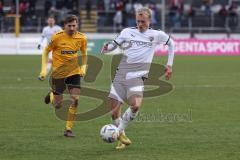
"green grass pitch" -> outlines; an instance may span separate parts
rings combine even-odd
[[[115,144],[108,144],[102,141],[99,135],[100,128],[104,125],[111,122],[109,114],[93,120],[85,122],[76,122],[74,126],[74,132],[77,137],[73,139],[69,139],[62,136],[65,125],[64,121],[60,120],[55,116],[53,108],[43,103],[43,98],[48,90],[48,85],[47,81],[43,82],[38,81],[37,77],[40,70],[40,56],[0,56],[0,160],[109,160],[107,159],[128,160],[132,159],[141,160],[237,160],[240,156],[240,70],[240,57],[236,56],[176,56],[174,66],[174,72],[170,81],[174,86],[174,90],[166,95],[144,99],[139,118],[127,128],[126,132],[133,142],[127,149],[120,151],[115,150]],[[102,57],[104,65],[95,83],[83,83],[82,85],[107,91],[109,90],[110,82],[110,55]],[[81,97],[79,103],[79,112],[87,111],[99,103],[98,100],[86,97]],[[166,63],[166,57],[155,57],[154,62]]]

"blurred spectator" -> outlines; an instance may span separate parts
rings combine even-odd
[[[23,15],[24,14],[28,11],[29,7],[29,3],[25,0],[24,0],[20,2],[19,5],[19,13]]]
[[[56,3],[55,7],[56,7],[57,10],[61,10],[64,6],[64,0],[57,0]]]
[[[105,7],[104,6],[104,1],[102,0],[98,0],[97,3],[97,7],[98,11],[104,11]]]
[[[122,29],[122,11],[120,10],[118,10],[115,15],[113,20],[114,22],[114,32],[117,32]]]
[[[32,16],[36,15],[35,14],[36,6],[36,0],[28,0],[29,2],[29,7],[28,14]]]
[[[171,0],[170,3],[170,10],[169,14],[171,26],[176,27],[180,27],[181,25],[181,21],[183,10],[183,0]]]
[[[133,4],[129,2],[125,5],[125,9],[126,13],[130,13],[134,12],[133,5]]]
[[[191,3],[188,13],[188,27],[191,28],[192,28],[192,24],[193,18],[194,17],[196,13],[195,9],[194,9],[192,4]]]
[[[229,11],[229,25],[231,28],[235,28],[237,26],[238,22],[237,8],[237,4],[233,2],[229,8],[228,13]]]
[[[10,14],[15,14],[16,12],[16,7],[15,3],[12,3],[10,7],[9,15]]]
[[[74,5],[72,10],[71,10],[67,13],[70,14],[79,15],[79,13],[77,5]]]
[[[104,4],[104,0],[98,0],[97,2],[97,6],[98,14],[97,19],[98,23],[97,21],[99,27],[104,27],[106,20],[106,18],[105,13],[101,13],[104,12],[105,7]]]
[[[111,0],[104,0],[104,7],[106,12],[108,13],[110,9],[110,4]]]
[[[127,16],[125,17],[127,17],[126,20],[126,24],[127,26],[131,26],[131,27],[135,26],[135,12],[133,6],[133,4],[129,2],[125,5],[125,11]]]
[[[0,16],[1,18],[4,14],[3,9],[4,5],[2,0],[0,0]]]
[[[110,10],[115,10],[115,0],[110,0]]]
[[[56,17],[58,15],[58,11],[55,7],[55,6],[52,5],[48,12],[48,15],[52,15]]]
[[[140,3],[138,2],[135,2],[133,6],[135,11],[142,7],[144,6]]]
[[[46,0],[48,1],[45,1],[44,6],[44,14],[46,18],[48,15],[48,13],[52,7],[52,2],[50,0]]]
[[[28,22],[27,24],[27,20],[29,17],[27,14],[29,8],[29,4],[26,0],[22,0],[21,2],[20,0],[19,7],[19,12],[21,15],[20,23],[24,26],[27,26]]]
[[[3,32],[3,18],[4,14],[3,9],[4,5],[2,0],[0,0],[0,32]]]
[[[157,22],[156,13],[156,7],[154,3],[153,3],[149,5],[150,10],[151,8],[152,13],[151,20],[151,24],[153,27],[156,26]]]
[[[92,4],[91,0],[87,0],[85,4],[86,14],[87,12],[86,16],[88,16],[85,18],[90,19],[91,19],[91,14]]]
[[[224,24],[222,25],[226,27],[226,20],[228,13],[228,12],[225,5],[222,5],[220,10],[219,10],[218,14],[220,17],[222,21],[221,25],[222,24]]]
[[[76,2],[78,1],[75,0],[65,0],[64,2],[64,6],[69,10],[73,10],[74,6],[78,5],[77,4]]]
[[[213,0],[203,0],[203,4],[201,8],[204,12],[206,16],[211,16],[212,12],[211,11],[211,6],[213,2]]]
[[[122,0],[116,0],[115,3],[115,9],[118,11],[123,11],[124,7],[124,4]]]
[[[121,30],[122,28],[123,18],[122,14],[123,14],[124,5],[122,0],[116,0],[115,2],[115,6],[117,13],[116,11],[115,15],[113,19],[114,27],[114,32],[117,32]]]

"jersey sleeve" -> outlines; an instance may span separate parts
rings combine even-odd
[[[44,58],[47,58],[50,51],[52,51],[54,49],[54,45],[55,45],[57,40],[56,35],[53,35],[50,41],[45,48],[43,54],[43,56],[47,56]]]
[[[174,55],[174,42],[169,35],[168,35],[164,32],[163,31],[159,31],[158,38],[158,42],[161,44],[168,45],[168,58],[167,65],[171,66],[173,65]]]
[[[165,33],[166,32],[160,31],[159,30],[158,37],[158,43],[162,44],[167,45],[170,39],[170,36]]]
[[[123,42],[127,40],[127,29],[125,29],[121,31],[119,35],[115,38],[114,42],[118,45],[119,45]]]
[[[51,50],[53,50],[56,39],[56,38],[54,35],[51,39],[51,40],[47,45],[44,50],[43,54],[42,55],[41,72],[40,74],[42,75],[46,75],[47,71],[47,65],[48,59],[48,55]]]
[[[42,35],[41,33],[42,37],[44,37],[46,36],[46,28],[44,27],[42,31]]]
[[[88,38],[84,37],[81,43],[81,47],[80,50],[83,55],[86,55],[87,53],[87,39]]]
[[[81,47],[80,49],[82,56],[81,54],[82,62],[82,63],[80,67],[80,73],[83,77],[86,73],[87,67],[87,39],[85,35],[81,43]]]
[[[46,47],[47,50],[49,50],[49,53],[52,49],[53,51],[54,45],[56,42],[56,37],[53,35],[51,38],[50,43],[49,41]]]
[[[41,38],[39,44],[42,44],[44,40],[44,39],[46,36],[46,28],[44,27],[42,31]]]

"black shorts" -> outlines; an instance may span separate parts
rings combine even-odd
[[[73,75],[65,78],[57,79],[52,78],[52,90],[55,95],[63,94],[63,93],[66,89],[67,86],[68,90],[72,89],[73,88],[79,88],[80,90],[80,86],[81,76],[77,74],[75,75]]]

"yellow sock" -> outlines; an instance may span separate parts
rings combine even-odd
[[[77,107],[74,107],[70,106],[68,112],[68,118],[66,124],[66,130],[71,130],[73,126],[73,122],[75,119],[77,111]]]
[[[52,91],[50,94],[50,103],[53,104],[54,104],[54,96]]]

